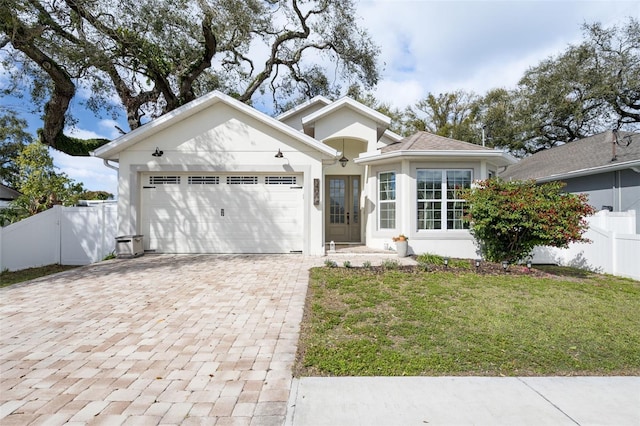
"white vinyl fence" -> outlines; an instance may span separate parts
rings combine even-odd
[[[588,219],[590,227],[585,236],[591,243],[572,244],[566,249],[559,249],[551,247],[538,247],[534,250],[533,263],[550,263],[581,268],[640,280],[640,235],[635,233],[635,212],[615,212],[601,211]]]
[[[84,265],[99,261],[114,251],[117,228],[117,205],[113,203],[105,203],[86,207],[69,207],[55,206],[51,209],[0,229],[0,270],[16,270],[52,264],[75,265]]]

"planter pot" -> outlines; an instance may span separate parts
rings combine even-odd
[[[408,241],[398,241],[396,242],[396,246],[397,256],[400,257],[405,257],[407,256],[408,248]]]

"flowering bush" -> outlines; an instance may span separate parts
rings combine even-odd
[[[403,241],[407,241],[409,239],[403,234],[398,235],[400,236],[394,237],[391,239],[395,242]]]

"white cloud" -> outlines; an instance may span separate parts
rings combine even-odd
[[[424,88],[420,82],[415,80],[404,80],[400,81],[384,80],[379,83],[375,92],[376,98],[389,103],[393,106],[402,109],[415,103],[426,95]]]
[[[117,195],[117,172],[104,166],[102,159],[91,157],[86,157],[70,156],[59,151],[51,149],[50,152],[54,160],[54,163],[59,172],[64,172],[70,178],[77,182],[82,182],[86,190],[103,190],[111,193]]]
[[[384,67],[382,86],[389,80],[395,84],[404,81],[418,82],[425,92],[437,93],[461,89],[482,94],[494,87],[513,87],[527,68],[534,66],[547,57],[562,52],[569,44],[582,41],[582,23],[602,22],[605,26],[623,22],[629,16],[640,17],[640,1],[458,1],[360,0],[358,11],[375,42],[382,46],[379,61]],[[387,92],[383,89],[378,91],[382,97]],[[390,96],[404,95],[391,91]],[[394,100],[382,98],[386,103]]]

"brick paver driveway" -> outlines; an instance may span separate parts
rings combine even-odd
[[[285,418],[291,378],[310,265],[321,264],[322,259],[292,255],[272,256],[223,256],[203,255],[187,256],[147,255],[137,259],[109,261],[0,290],[0,424],[163,424],[282,424]]]

